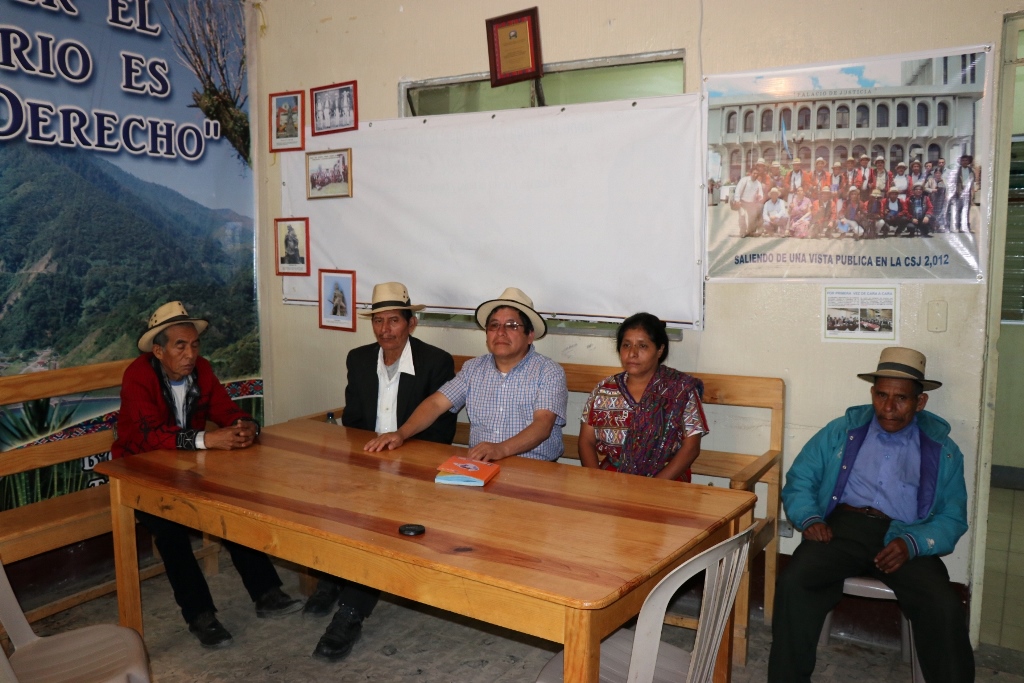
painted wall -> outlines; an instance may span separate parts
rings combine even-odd
[[[398,82],[487,71],[484,19],[523,8],[523,4],[506,0],[264,0],[255,12],[250,34],[256,50],[254,120],[259,221],[259,263],[264,374],[268,389],[266,410],[269,423],[343,404],[344,359],[349,349],[373,340],[368,324],[354,334],[318,330],[315,308],[282,305],[280,280],[273,273],[272,221],[280,209],[278,159],[266,152],[266,100],[268,93],[358,79],[361,122],[399,115]],[[929,5],[927,30],[907,31],[905,22],[883,22],[893,4],[875,0],[841,6],[790,0],[773,3],[707,3],[703,10],[696,0],[539,0],[545,63],[682,48],[687,51],[687,90],[697,90],[701,72],[718,73],[985,43],[997,45],[988,64],[999,65],[998,47],[1004,14],[1024,10],[1024,3],[1004,0],[973,0],[970,4],[971,21],[964,22],[964,1],[938,0]],[[825,344],[820,341],[822,287],[816,284],[711,284],[706,289],[706,328],[672,344],[668,364],[686,370],[784,377],[787,387],[786,466],[812,434],[850,405],[869,401],[868,386],[854,375],[874,369],[881,347],[864,344]],[[929,407],[948,419],[967,460],[967,486],[973,495],[979,428],[986,292],[983,286],[914,284],[901,287],[900,341],[929,355],[929,373],[946,384],[932,395]],[[618,362],[611,340],[550,335],[538,344],[538,350],[560,361],[614,365]],[[484,352],[484,334],[479,332],[419,328],[418,336],[460,355]],[[747,441],[757,418],[720,421],[709,443],[719,447]],[[929,333],[926,327],[926,304],[934,299],[948,302],[951,325],[947,333]],[[970,532],[947,560],[954,581],[969,582]],[[871,39],[835,39],[857,26],[872,26]],[[507,284],[531,290],[510,270]],[[790,539],[782,548],[791,553],[798,539]]]
[[[1014,324],[1003,324],[998,343],[999,360],[996,403],[997,409],[994,428],[992,464],[1024,468],[1024,325]]]

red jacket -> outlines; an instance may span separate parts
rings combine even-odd
[[[885,174],[882,179],[883,183],[883,187],[876,186],[876,180],[878,177],[877,172],[877,168],[872,168],[869,177],[869,191],[876,189],[881,189],[884,198],[886,196],[892,181],[892,172],[882,170]]]
[[[801,177],[801,186],[804,190],[806,195],[810,198],[814,184],[811,172],[807,171],[799,171],[791,170],[786,175],[784,180],[783,189],[784,193],[788,194],[795,191],[792,187],[792,179],[796,173]]]
[[[253,420],[250,415],[236,406],[214,374],[210,363],[202,357],[198,358],[191,376],[192,385],[186,396],[186,430],[177,426],[169,384],[165,380],[159,361],[149,352],[137,358],[125,371],[120,392],[121,406],[116,429],[116,439],[111,448],[112,458],[164,449],[194,450],[196,434],[205,429],[208,420],[222,427],[233,424],[238,420]]]

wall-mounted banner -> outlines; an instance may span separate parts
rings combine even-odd
[[[707,272],[709,279],[936,279],[980,282],[988,232],[981,189],[986,115],[987,45],[933,53],[904,55],[853,62],[707,77],[705,84],[708,107],[709,180],[712,192],[707,217]]]

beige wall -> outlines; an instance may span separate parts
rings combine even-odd
[[[492,0],[262,0],[249,34],[256,51],[253,100],[259,221],[261,325],[269,423],[343,404],[345,354],[355,346],[373,341],[367,324],[356,334],[319,330],[315,308],[281,305],[281,282],[273,273],[272,220],[280,211],[278,159],[266,152],[266,96],[270,92],[308,88],[340,81],[358,79],[360,121],[397,117],[399,81],[487,71],[484,19],[523,8],[523,3]],[[673,344],[668,363],[680,369],[783,377],[787,384],[786,466],[808,438],[848,406],[868,401],[868,386],[853,376],[875,367],[879,346],[820,342],[821,286],[814,284],[712,284],[707,287],[706,327]],[[992,0],[937,0],[928,5],[928,23],[911,31],[905,21],[885,22],[893,3],[879,0],[843,4],[784,0],[770,4],[750,2],[705,3],[703,25],[703,71],[717,73],[984,43],[997,45],[987,64],[996,66],[1004,14],[1024,9],[1023,3]],[[986,299],[984,286],[912,284],[901,287],[900,342],[928,353],[930,373],[945,382],[928,406],[951,421],[954,437],[967,457],[968,488],[973,496],[979,427]],[[701,81],[698,64],[699,4],[693,0],[539,0],[545,63],[682,48],[687,50],[687,88],[693,92]],[[611,341],[605,339],[551,336],[537,344],[540,351],[560,361],[617,364]],[[483,333],[420,328],[419,336],[454,353],[475,354],[483,352]],[[951,326],[945,334],[926,331],[925,308],[930,300],[948,301]],[[970,533],[947,560],[954,581],[969,582]],[[718,438],[728,441],[744,424],[718,426]],[[871,39],[842,27],[872,26]],[[508,283],[530,290],[510,269]],[[372,283],[360,283],[363,299]],[[783,546],[791,553],[795,539]]]

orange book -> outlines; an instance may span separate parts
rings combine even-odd
[[[438,467],[438,473],[435,478],[435,483],[466,486],[482,486],[496,475],[500,469],[499,465],[491,462],[479,461],[457,456],[452,456]]]

